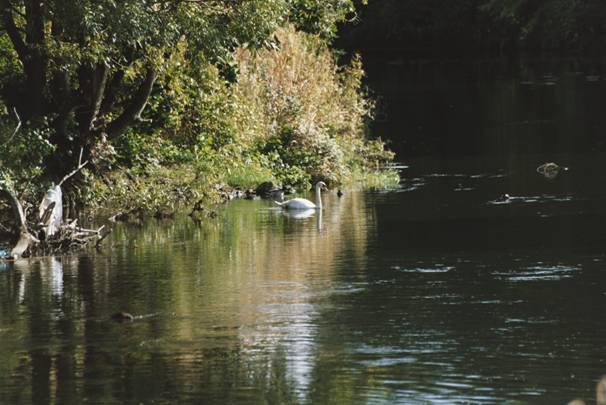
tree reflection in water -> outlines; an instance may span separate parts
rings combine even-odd
[[[224,403],[248,400],[278,402],[300,402],[311,389],[317,354],[314,349],[320,311],[317,305],[334,282],[335,262],[346,256],[350,260],[364,261],[364,248],[372,213],[365,213],[363,194],[350,193],[346,199],[330,201],[324,213],[314,212],[309,215],[289,215],[265,209],[264,202],[237,201],[231,204],[217,221],[198,225],[186,217],[170,222],[148,222],[140,228],[117,227],[105,253],[17,262],[0,275],[2,297],[0,331],[3,343],[0,349],[0,393],[11,403],[78,403],[86,400],[93,403],[162,401],[197,402],[202,398],[210,402]],[[124,309],[140,318],[129,324],[111,323],[110,314]],[[357,211],[356,221],[342,221],[343,214]]]

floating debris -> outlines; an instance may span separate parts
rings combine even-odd
[[[561,171],[566,171],[570,170],[566,167],[563,167],[553,162],[547,162],[537,167],[536,172],[548,179],[551,180],[555,179]]]

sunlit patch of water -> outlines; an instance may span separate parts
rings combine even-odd
[[[397,271],[405,273],[417,273],[422,274],[443,273],[448,273],[456,268],[453,266],[447,266],[441,265],[433,267],[404,267],[396,265],[391,267],[391,269]]]
[[[522,204],[536,204],[559,202],[569,202],[577,200],[574,196],[565,196],[543,195],[537,196],[504,196],[494,200],[489,201],[485,204],[490,205],[499,205]]]
[[[537,325],[544,324],[553,324],[557,323],[557,319],[548,319],[544,317],[537,318],[533,317],[531,318],[525,319],[513,318],[509,318],[505,320],[505,324],[510,325],[522,325],[539,324]],[[522,355],[524,354],[519,354]]]
[[[421,178],[403,178],[398,186],[376,190],[373,191],[374,194],[378,194],[387,195],[397,193],[408,193],[420,190],[427,185],[425,179]]]
[[[410,166],[406,164],[400,163],[394,162],[396,163],[392,163],[385,166],[386,169],[401,170],[409,169],[410,167]]]
[[[581,269],[580,267],[576,266],[554,265],[554,266],[545,265],[529,266],[519,270],[514,270],[507,272],[499,271],[491,273],[497,279],[512,282],[547,281],[556,281],[574,277]]]
[[[470,177],[470,175],[461,173],[432,173],[425,175],[425,177],[430,178],[466,178]]]
[[[475,187],[471,187],[460,185],[453,189],[453,191],[458,192],[467,192],[476,190],[476,188]]]

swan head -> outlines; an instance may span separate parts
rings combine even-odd
[[[317,190],[327,190],[328,188],[326,184],[322,181],[320,181],[316,183],[315,188]]]

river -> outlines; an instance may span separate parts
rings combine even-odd
[[[532,69],[512,69],[510,64],[454,64],[383,62],[370,66],[370,85],[383,97],[377,130],[385,132],[400,156],[401,186],[389,190],[347,191],[341,199],[332,191],[325,195],[325,211],[298,218],[276,209],[267,201],[233,201],[215,219],[198,223],[186,217],[168,221],[149,220],[139,225],[118,225],[100,252],[0,265],[0,404],[158,403],[253,404],[563,404],[576,397],[593,398],[595,380],[606,371],[606,177],[602,147],[604,83],[595,71],[583,73],[570,61],[542,62]],[[570,169],[549,180],[537,172],[536,167],[550,160]],[[115,322],[109,318],[119,310],[134,314],[133,322]]]

